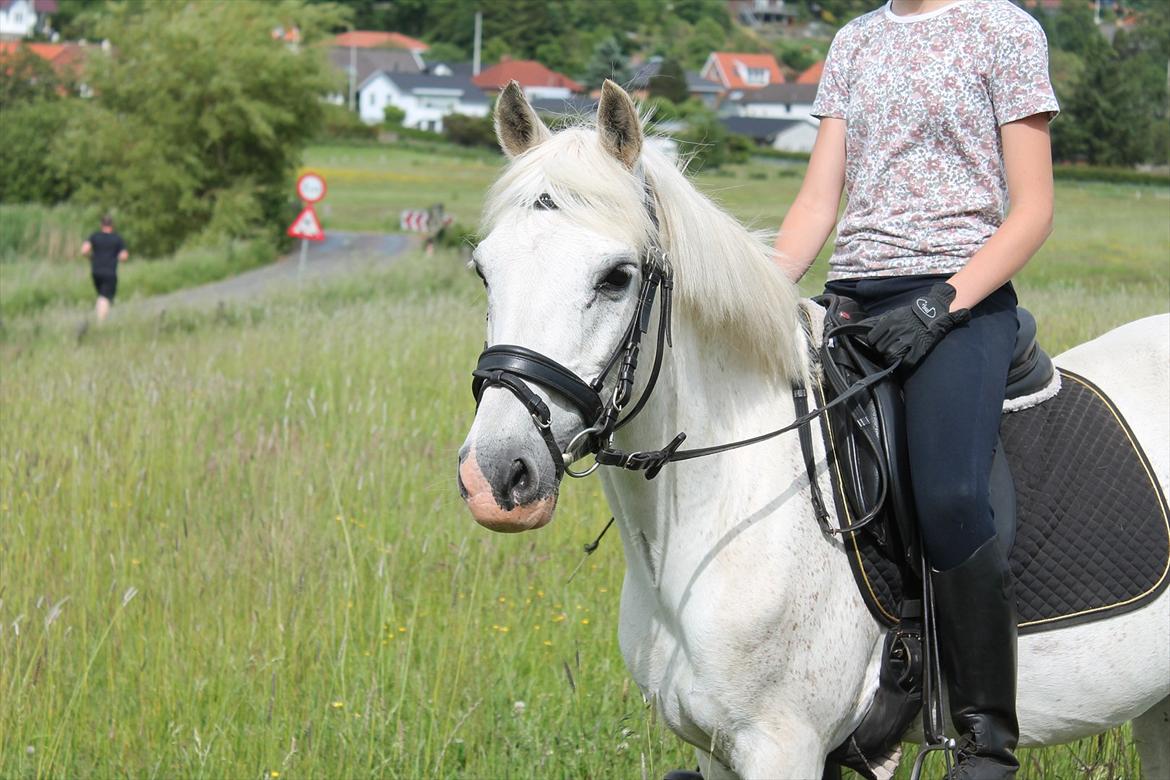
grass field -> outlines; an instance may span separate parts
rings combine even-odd
[[[454,490],[455,454],[473,415],[468,376],[482,341],[482,292],[454,252],[409,257],[394,269],[217,312],[153,318],[124,311],[77,343],[76,306],[63,302],[6,318],[0,339],[0,777],[398,778],[657,778],[668,768],[693,764],[690,752],[656,722],[625,673],[614,636],[623,564],[619,543],[608,538],[569,583],[587,542],[609,516],[595,481],[570,484],[551,527],[522,537],[492,535],[472,523]],[[1055,352],[1130,319],[1170,308],[1170,200],[1165,190],[1078,184],[1060,187],[1057,232],[1020,280],[1021,297],[1039,315],[1042,341]],[[329,177],[327,229],[376,229],[397,221],[397,210],[441,200],[465,223],[472,223],[494,161],[340,147],[311,149],[306,162]],[[1123,732],[1026,754],[1021,778],[1139,778],[1137,762]],[[784,169],[752,167],[702,179],[736,214],[763,227],[774,225],[800,181]]]

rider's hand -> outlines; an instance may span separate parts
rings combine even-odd
[[[918,364],[943,336],[956,326],[967,322],[970,318],[969,309],[948,310],[956,294],[955,289],[948,283],[940,283],[933,286],[927,294],[918,297],[909,305],[900,307],[871,319],[872,327],[867,337],[868,342],[891,363],[902,357],[904,367],[912,367]]]

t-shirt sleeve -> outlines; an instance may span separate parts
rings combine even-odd
[[[120,255],[124,251],[126,251],[126,245],[124,241],[121,236],[119,236],[116,243],[116,249],[115,256]]]
[[[997,124],[1001,125],[1038,114],[1047,114],[1050,122],[1059,112],[1059,106],[1050,81],[1048,61],[1048,45],[1044,32],[1034,20],[1026,19],[1003,34],[997,42],[989,83],[990,96]]]
[[[827,55],[811,113],[818,118],[846,118],[849,99],[849,89],[848,70],[850,45],[847,28],[842,28],[835,37]]]

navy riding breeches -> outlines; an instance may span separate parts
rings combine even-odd
[[[901,373],[911,476],[922,539],[931,567],[943,571],[960,564],[996,533],[990,502],[989,480],[1006,383],[1018,327],[1016,294],[1010,282],[995,291],[971,310],[971,320],[949,332],[917,366]],[[828,283],[825,291],[855,299],[871,317],[910,303],[946,277],[933,275],[839,280]]]

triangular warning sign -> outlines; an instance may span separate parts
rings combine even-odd
[[[312,205],[307,205],[288,229],[287,234],[294,238],[300,238],[315,241],[321,241],[326,238]]]

